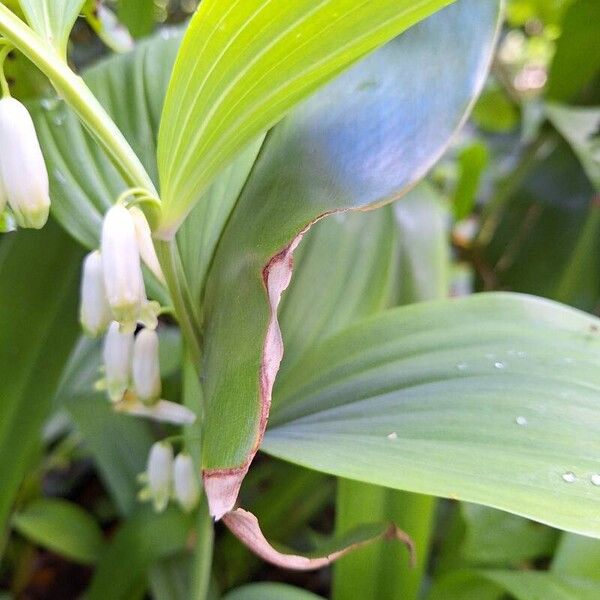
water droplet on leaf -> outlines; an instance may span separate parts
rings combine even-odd
[[[399,437],[398,436],[396,432],[393,432],[389,434],[388,433],[387,438],[390,440],[395,440]]]
[[[576,477],[574,473],[569,471],[570,472],[566,472],[562,475],[562,479],[566,482],[569,483],[573,483],[576,481]]]
[[[517,416],[515,420],[516,424],[520,426],[526,426],[528,423],[527,419],[523,416]]]

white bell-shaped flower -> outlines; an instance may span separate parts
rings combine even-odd
[[[105,215],[102,229],[101,250],[105,285],[108,301],[115,319],[121,323],[127,330],[133,331],[141,310],[146,301],[145,291],[140,261],[140,255],[134,222],[128,210],[122,204],[116,204],[109,209]]]
[[[195,422],[196,418],[195,413],[188,408],[180,404],[162,399],[151,405],[144,404],[132,394],[126,394],[122,401],[115,404],[114,409],[118,412],[130,415],[151,419],[155,421],[173,424],[174,425],[189,425]]]
[[[106,387],[109,397],[113,402],[117,402],[121,400],[129,385],[131,373],[133,346],[134,341],[132,333],[121,331],[118,322],[112,322],[104,339],[103,355],[105,370],[105,375]]]
[[[200,489],[198,479],[192,459],[190,455],[186,453],[179,453],[175,459],[174,466],[174,486],[175,496],[182,509],[186,512],[190,512],[197,506],[200,496]]]
[[[164,276],[158,260],[152,239],[151,231],[147,220],[143,212],[140,208],[134,206],[128,209],[134,221],[134,222],[139,249],[142,260],[159,281],[165,282]]]
[[[85,332],[90,335],[97,336],[104,332],[112,320],[110,306],[109,306],[105,288],[101,256],[99,251],[93,251],[86,256],[83,263],[81,287],[80,312],[80,321]]]
[[[150,451],[147,466],[147,478],[149,495],[152,500],[154,508],[157,512],[163,511],[166,507],[171,496],[173,477],[173,450],[171,444],[164,442],[157,442],[152,447]]]
[[[44,226],[48,218],[50,206],[48,174],[33,122],[27,108],[13,97],[0,98],[0,176],[5,197],[13,212],[19,227],[39,229]]]
[[[161,384],[159,358],[159,342],[157,332],[151,329],[145,328],[138,333],[135,339],[133,353],[133,385],[136,396],[145,404],[152,404],[160,399],[161,389]]]

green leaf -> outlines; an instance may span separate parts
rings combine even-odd
[[[62,57],[66,57],[68,39],[74,24],[86,0],[19,0],[22,9],[30,26],[53,47],[57,50]]]
[[[482,176],[489,162],[489,153],[486,145],[481,142],[475,142],[462,150],[458,156],[459,176],[453,198],[454,206],[454,216],[456,220],[461,220],[469,216],[475,206]]]
[[[190,533],[191,518],[173,508],[161,514],[157,514],[148,509],[143,509],[127,521],[115,535],[99,563],[86,597],[90,600],[104,600],[108,598],[116,600],[130,600],[134,591],[144,585],[143,578],[149,567],[157,561],[183,550]]]
[[[590,179],[598,191],[600,191],[600,107],[590,108],[580,108],[568,107],[554,104],[547,107],[547,114],[553,124],[569,143],[579,158]]]
[[[597,430],[600,413],[597,390],[600,382],[595,365],[600,357],[599,320],[569,308],[533,297],[505,294],[483,294],[462,299],[422,304],[393,310],[359,324],[312,351],[295,369],[309,375],[304,384],[280,399],[263,446],[268,453],[298,464],[337,475],[399,489],[472,501],[512,512],[561,528],[600,538],[599,489],[590,478],[600,471]]]
[[[272,321],[269,340],[265,343],[271,313],[264,286],[270,287],[270,303],[274,311],[288,280],[291,255],[300,234],[320,217],[343,209],[364,209],[395,200],[409,190],[436,161],[465,117],[484,80],[495,39],[499,8],[495,1],[462,0],[415,27],[356,66],[295,111],[271,132],[218,245],[206,288],[204,386],[207,409],[203,461],[209,497],[215,498],[211,511],[219,502],[219,487],[228,487],[228,508],[259,442],[270,399],[272,381],[279,365],[276,321]],[[458,27],[465,33],[458,44],[455,33]],[[237,484],[230,481],[225,486],[223,476],[239,479]]]
[[[61,499],[39,499],[34,501],[23,510],[13,516],[12,522],[13,528],[36,544],[51,550],[74,561],[86,564],[94,564],[101,556],[104,545],[101,531],[94,518],[79,506]]]
[[[105,153],[86,130],[76,115],[60,99],[46,99],[29,105],[33,117],[49,171],[53,214],[74,238],[90,249],[98,246],[102,215],[122,191],[128,187]],[[180,39],[169,34],[167,38],[157,37],[139,44],[133,52],[104,60],[84,73],[85,81],[123,133],[151,176],[157,178],[156,156],[155,151],[159,120],[168,79]]]
[[[0,496],[0,527],[5,523],[19,487],[41,442],[42,425],[49,414],[60,376],[78,334],[76,307],[81,254],[73,242],[52,221],[40,232],[21,231],[3,237],[0,249],[0,313],[3,317],[0,329],[0,380],[2,384],[0,396],[0,478],[2,485]]]
[[[204,0],[190,23],[180,50],[169,88],[161,124],[158,147],[163,213],[157,236],[170,240],[190,210],[218,173],[246,145],[281,119],[293,106],[358,59],[447,4],[452,0],[373,0],[357,3],[350,0],[297,0],[293,5],[261,0],[247,0],[232,4],[227,0]]]
[[[557,43],[556,51],[550,71],[546,96],[553,101],[562,102],[571,102],[576,101],[585,87],[591,83],[600,70],[600,38],[597,25],[600,20],[600,4],[595,0],[578,0],[569,7],[562,24],[562,33]]]
[[[287,585],[278,583],[254,583],[234,590],[228,593],[223,600],[322,600],[321,597],[304,590]]]
[[[593,579],[600,579],[600,541],[596,539],[581,536],[570,533],[564,533],[553,557],[551,569],[555,573],[560,574]]]
[[[505,566],[513,565],[517,566],[524,561],[551,556],[555,547],[557,538],[557,531],[534,522],[500,511],[483,506],[467,503],[461,503],[460,509],[466,526],[465,535],[460,552],[464,560],[472,565]]]
[[[118,7],[118,15],[119,19],[128,29],[131,34],[137,38],[145,36],[151,33],[154,28],[154,0],[119,0]]]
[[[426,600],[498,600],[508,594],[516,600],[594,600],[598,594],[598,582],[593,580],[557,575],[545,572],[503,571],[458,571],[442,579],[433,586]]]

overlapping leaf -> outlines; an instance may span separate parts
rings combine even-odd
[[[226,166],[241,149],[283,117],[294,105],[353,62],[453,0],[374,0],[359,2],[351,0],[297,0],[292,4],[266,0],[204,0],[190,23],[181,48],[169,88],[161,125],[158,150],[164,211],[158,234],[165,239],[171,238],[191,208],[222,168]]]
[[[280,290],[285,287],[291,242],[316,219],[335,210],[365,208],[394,200],[417,182],[444,150],[477,95],[486,73],[494,43],[498,17],[497,2],[462,0],[414,28],[361,63],[296,110],[270,134],[226,228],[213,262],[205,299],[205,351],[206,435],[203,455],[205,474],[218,489],[216,497],[228,487],[228,507],[235,500],[235,486],[220,477],[242,477],[258,444],[268,407],[271,383],[277,368],[277,325],[273,318]],[[269,308],[264,286],[271,287]],[[265,339],[270,322],[271,347]],[[456,28],[464,31],[457,43]]]
[[[600,470],[600,449],[596,433],[600,420],[598,361],[600,357],[600,320],[563,306],[526,296],[493,294],[396,309],[355,326],[317,349],[298,364],[296,370],[311,374],[306,382],[280,399],[263,448],[279,457],[337,475],[406,490],[473,501],[509,511],[568,530],[600,538],[599,489],[591,480]]]

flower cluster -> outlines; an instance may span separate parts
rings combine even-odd
[[[103,223],[100,249],[89,253],[84,260],[81,287],[80,321],[85,332],[93,336],[105,335],[103,348],[104,380],[100,383],[117,410],[179,424],[188,424],[195,420],[194,414],[183,406],[160,399],[161,387],[159,356],[159,341],[156,330],[160,305],[147,299],[142,270],[142,260],[160,281],[163,277],[154,248],[148,223],[142,211],[135,206],[128,208],[120,200],[107,211]],[[144,327],[135,335],[138,324]]]
[[[9,96],[0,99],[0,144],[2,148],[0,155],[0,215],[9,214],[19,227],[41,229],[48,220],[50,204],[48,175],[43,156],[31,116],[25,106],[14,98]]]
[[[197,506],[200,496],[200,488],[198,479],[191,456],[185,452],[181,452],[174,458],[173,448],[168,442],[162,441],[154,444],[151,449],[148,458],[146,471],[139,476],[139,481],[145,485],[138,494],[141,501],[151,501],[155,510],[159,512],[163,511],[167,506],[169,499],[174,498],[185,512],[190,512]]]

